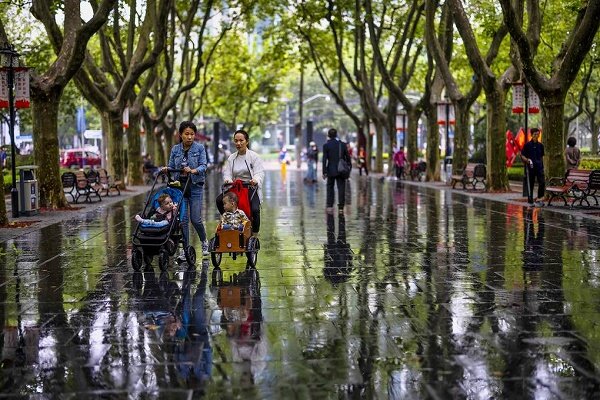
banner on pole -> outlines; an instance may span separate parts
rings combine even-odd
[[[9,100],[8,79],[8,70],[4,69],[0,69],[0,108],[8,108],[9,106]]]
[[[512,112],[516,114],[520,114],[524,112],[524,84],[520,82],[515,82],[517,83],[513,83],[512,92]]]
[[[28,68],[20,67],[15,69],[15,104],[16,108],[21,109],[30,107],[30,91],[29,72]]]
[[[123,128],[127,129],[128,127],[129,129],[129,107],[125,107],[124,111],[123,112]]]

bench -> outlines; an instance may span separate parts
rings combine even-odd
[[[466,190],[468,184],[475,190],[477,189],[477,184],[480,183],[484,185],[483,189],[487,188],[486,187],[486,168],[485,164],[477,163],[468,163],[466,167],[462,171],[458,170],[457,173],[451,176],[451,185],[454,190],[457,183],[462,184],[464,190]]]
[[[66,172],[61,175],[61,181],[65,197],[71,196],[72,202],[76,202],[78,196],[77,185],[77,179],[76,175],[72,172]]]
[[[108,175],[107,169],[102,168],[97,170],[98,172],[98,181],[101,187],[100,192],[105,194],[105,196],[110,196],[112,192],[116,192],[116,195],[120,195],[120,191],[119,187],[120,181],[115,181],[112,177]]]
[[[554,177],[549,179],[545,190],[548,196],[548,205],[550,205],[555,198],[561,198],[563,201],[565,206],[569,203],[569,199],[572,199],[571,207],[575,201],[580,200],[580,204],[585,200],[589,206],[589,202],[585,198],[590,196],[590,194],[586,194],[590,177],[592,170],[580,169],[568,169],[563,178]]]

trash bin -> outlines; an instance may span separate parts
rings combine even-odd
[[[447,156],[449,157],[445,157],[444,162],[444,170],[446,178],[446,182],[449,183],[451,182],[452,170],[452,164],[453,160],[451,156]]]
[[[19,214],[23,216],[29,216],[38,214],[39,210],[38,183],[36,177],[36,170],[39,166],[31,165],[26,166],[21,166],[16,168],[19,172]]]

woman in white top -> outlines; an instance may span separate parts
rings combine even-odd
[[[251,209],[252,231],[253,236],[257,236],[260,229],[260,205],[262,197],[261,190],[264,177],[264,169],[262,160],[257,153],[249,149],[249,136],[247,132],[243,130],[236,130],[233,139],[237,151],[229,156],[224,165],[223,170],[224,183],[230,183],[238,179],[243,181],[249,183],[249,195],[251,199]],[[217,196],[216,200],[217,208],[222,215],[224,211],[222,193]]]

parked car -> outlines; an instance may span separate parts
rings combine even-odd
[[[70,149],[68,150],[62,150],[60,158],[60,163],[61,167],[74,168],[82,166],[82,158],[83,160],[83,165],[88,166],[97,166],[101,165],[101,160],[99,154],[88,150],[80,149]]]

